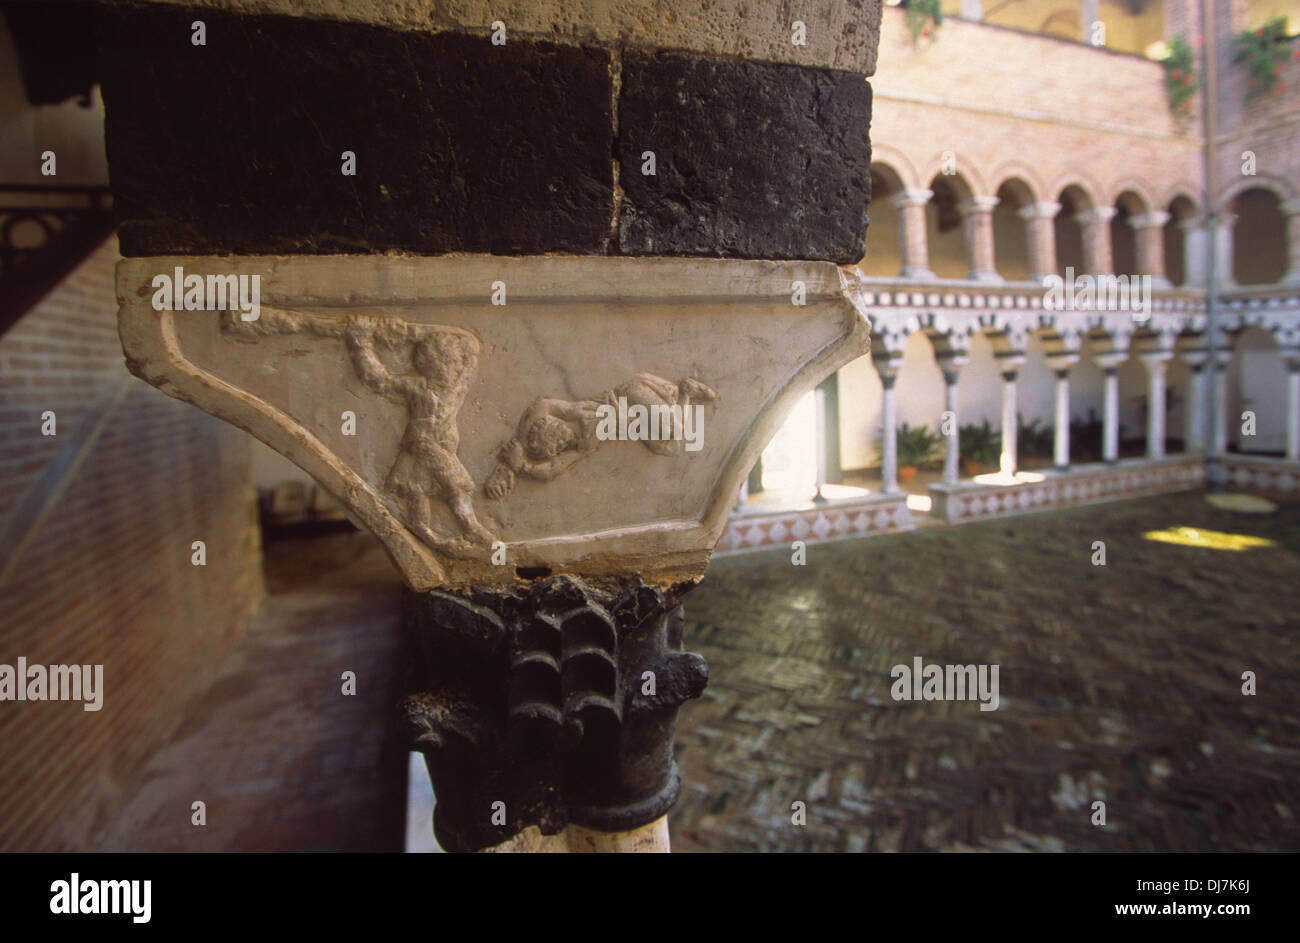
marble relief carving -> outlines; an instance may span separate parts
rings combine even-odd
[[[540,397],[520,416],[515,435],[499,446],[496,465],[484,488],[489,498],[502,499],[514,489],[518,475],[544,482],[549,481],[582,459],[604,442],[623,437],[638,441],[655,454],[667,456],[681,455],[691,437],[685,426],[692,425],[692,408],[716,400],[716,392],[700,381],[689,377],[673,382],[651,374],[641,374],[609,390],[597,398],[574,401]],[[639,410],[644,423],[654,422],[653,431],[646,427],[640,436],[627,434],[625,415]],[[609,433],[601,425],[612,427]]]
[[[478,521],[473,504],[474,482],[457,456],[460,440],[457,415],[480,357],[481,343],[471,331],[449,326],[416,324],[396,319],[356,313],[337,318],[265,307],[257,320],[247,321],[234,312],[222,313],[222,330],[239,337],[294,333],[343,339],[358,377],[373,393],[406,406],[407,418],[395,460],[383,484],[383,494],[391,510],[417,537],[433,548],[450,554],[490,546],[496,538]],[[451,509],[461,533],[453,538],[432,530],[430,501],[441,500]],[[402,353],[410,366],[409,372],[394,372],[376,355],[379,345]]]
[[[412,589],[512,584],[524,573],[567,573],[593,579],[634,571],[666,584],[699,578],[724,527],[740,483],[796,401],[832,371],[869,350],[869,327],[856,293],[857,273],[828,263],[612,258],[185,257],[128,258],[118,268],[119,330],[129,369],[148,382],[244,429],[305,470],[381,540]],[[183,264],[186,272],[216,279],[257,275],[261,281],[260,313],[153,307],[153,280]],[[509,283],[509,305],[493,305],[491,285]],[[648,433],[636,424],[649,418],[659,425]]]

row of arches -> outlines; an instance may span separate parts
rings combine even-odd
[[[1159,203],[1140,185],[1125,185],[1106,202],[1099,202],[1094,186],[1077,180],[1065,183],[1048,198],[1019,173],[1002,178],[991,196],[981,196],[965,173],[937,171],[924,188],[907,185],[907,177],[884,160],[871,165],[873,208],[861,269],[869,276],[1033,282],[1051,274],[1113,273],[1152,275],[1155,287],[1204,287],[1208,235],[1201,207],[1189,188],[1174,189]],[[1221,284],[1225,287],[1273,284],[1300,279],[1300,200],[1288,200],[1285,187],[1263,178],[1256,184],[1239,185],[1222,204],[1217,233]]]

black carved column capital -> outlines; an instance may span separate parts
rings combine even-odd
[[[682,597],[695,584],[648,585],[639,576],[596,581],[563,575],[510,586],[405,594],[407,622],[415,634],[415,692],[402,705],[413,748],[425,754],[436,794],[434,825],[439,842],[450,851],[474,851],[504,842],[531,824],[552,835],[571,823],[602,831],[626,831],[653,822],[669,810],[680,792],[681,778],[672,756],[677,707],[704,691],[708,669],[701,656],[681,651]]]

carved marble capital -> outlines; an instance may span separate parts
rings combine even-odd
[[[381,539],[412,589],[512,583],[524,574],[569,573],[590,577],[636,572],[661,583],[699,578],[723,529],[738,486],[799,397],[836,369],[869,351],[869,324],[854,300],[858,273],[828,263],[560,256],[545,257],[241,256],[132,258],[118,265],[119,330],[129,366],[142,379],[250,432],[310,473]],[[259,285],[255,320],[232,302],[238,287]]]

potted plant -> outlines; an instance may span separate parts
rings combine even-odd
[[[1001,435],[1000,430],[993,429],[987,418],[979,424],[965,424],[958,428],[958,445],[963,470],[969,478],[981,473],[986,466],[998,467],[1001,453]]]
[[[932,40],[943,20],[943,14],[941,6],[941,0],[905,0],[905,8],[908,26],[914,46],[918,43],[920,38],[924,37]]]
[[[1054,430],[1038,419],[1026,422],[1022,414],[1018,413],[1017,450],[1021,466],[1027,468],[1041,467],[1049,463],[1054,456]]]
[[[1169,42],[1168,52],[1161,62],[1165,75],[1165,84],[1169,105],[1172,112],[1180,121],[1189,121],[1193,114],[1194,95],[1200,87],[1195,62],[1195,56],[1189,44],[1183,36],[1179,35]]]
[[[898,478],[901,483],[909,483],[914,480],[919,468],[934,462],[940,443],[938,435],[925,426],[913,427],[905,422],[898,426],[895,433],[898,470]],[[882,438],[877,436],[877,449],[881,446]]]
[[[1072,418],[1070,424],[1070,444],[1072,459],[1076,462],[1093,462],[1101,460],[1103,439],[1103,423],[1094,410],[1090,409],[1086,420]]]
[[[1291,56],[1286,33],[1287,19],[1283,16],[1277,16],[1255,30],[1247,30],[1234,37],[1235,61],[1244,63],[1249,73],[1247,99],[1267,94],[1275,88],[1281,91],[1286,91],[1286,83],[1279,83],[1280,68]]]

